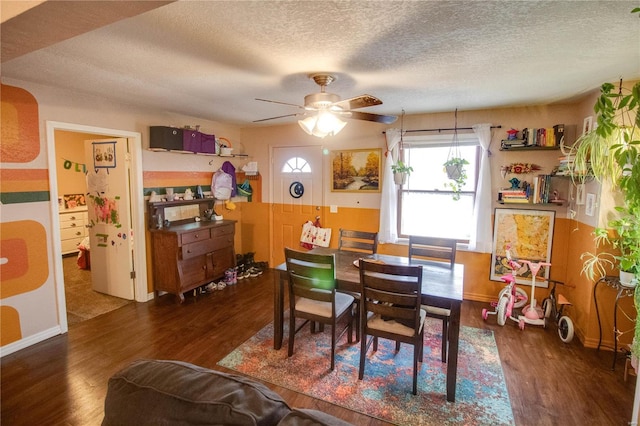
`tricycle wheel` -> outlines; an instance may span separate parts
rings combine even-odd
[[[505,324],[507,316],[507,304],[509,300],[509,297],[505,296],[499,300],[497,311],[497,321],[498,325],[503,326]]]
[[[572,320],[567,316],[562,316],[558,322],[558,332],[561,339],[565,344],[571,342],[574,336],[574,326]]]

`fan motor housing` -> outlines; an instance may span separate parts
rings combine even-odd
[[[305,107],[321,109],[330,107],[333,104],[340,101],[341,99],[338,95],[330,93],[322,92],[320,93],[310,94],[304,97],[305,101],[304,103]]]

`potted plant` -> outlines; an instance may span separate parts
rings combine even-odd
[[[470,163],[466,159],[459,157],[451,157],[443,164],[445,172],[450,180],[447,184],[453,192],[453,200],[460,200],[460,193],[466,182],[467,176],[464,166]]]
[[[398,162],[392,165],[392,170],[394,174],[394,180],[397,185],[403,185],[406,183],[407,175],[408,177],[412,171],[413,173],[413,167],[406,165],[403,161],[399,160]]]
[[[618,250],[617,254],[606,252],[595,253],[588,252],[582,254],[581,258],[584,262],[582,272],[592,280],[596,280],[605,275],[609,268],[617,267],[621,272],[631,272],[634,276],[626,286],[635,286],[634,299],[636,307],[640,307],[640,286],[636,285],[640,276],[640,239],[639,235],[640,195],[640,114],[640,83],[636,83],[627,93],[623,93],[624,88],[621,80],[618,92],[614,92],[615,86],[609,83],[604,83],[594,109],[597,116],[597,128],[583,135],[577,140],[573,151],[576,155],[576,174],[588,172],[596,179],[609,181],[612,187],[619,188],[624,200],[624,205],[616,207],[619,216],[607,224],[615,234],[611,237],[608,230],[597,228],[595,234],[596,247],[603,242],[610,242],[612,247]],[[631,345],[631,351],[634,356],[640,356],[640,322],[636,322],[635,336]],[[636,8],[633,12],[640,12],[640,8]]]
[[[589,279],[595,281],[601,277],[607,275],[607,271],[617,266],[619,270],[621,286],[633,287],[637,284],[640,273],[640,206],[628,206],[622,207],[618,206],[614,208],[619,214],[618,218],[609,222],[608,226],[611,230],[603,228],[596,228],[594,232],[596,247],[606,244],[619,252],[618,254],[613,254],[607,251],[603,251],[596,254],[588,252],[582,254],[581,259],[584,261],[582,271]]]

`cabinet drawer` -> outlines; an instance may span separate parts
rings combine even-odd
[[[182,259],[187,259],[203,255],[216,249],[216,248],[212,239],[196,242],[182,246],[181,255]]]
[[[234,225],[225,225],[227,226],[223,226],[211,228],[211,237],[213,238],[222,236],[227,235],[233,235],[234,233]]]
[[[86,235],[84,226],[80,227],[76,227],[66,228],[61,229],[60,234],[63,241],[68,239],[79,238],[81,239]]]
[[[62,253],[65,254],[71,252],[78,251],[78,245],[82,242],[83,238],[75,238],[73,239],[64,239],[61,241],[61,245]]]
[[[88,222],[87,216],[87,212],[79,212],[81,213],[66,214],[62,214],[59,216],[60,222],[60,227],[62,228],[72,226],[78,226],[72,224],[81,224],[83,225]]]
[[[199,230],[181,234],[180,239],[181,237],[181,244],[182,246],[199,241],[206,240],[210,238],[210,229],[201,229]]]

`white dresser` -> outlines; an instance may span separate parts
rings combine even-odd
[[[73,209],[63,210],[59,211],[60,223],[60,230],[62,250],[62,254],[74,253],[78,251],[77,247],[82,241],[87,234],[88,215],[86,206]]]

